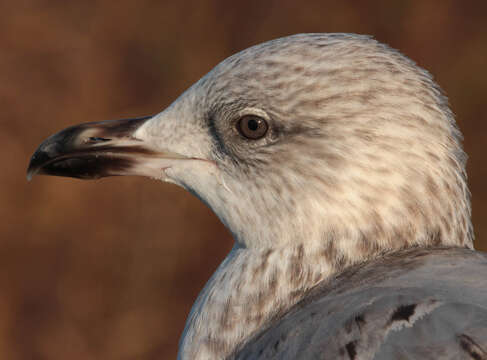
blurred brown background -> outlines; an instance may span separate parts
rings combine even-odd
[[[2,164],[0,198],[0,359],[175,359],[178,340],[190,307],[199,291],[233,244],[231,237],[209,209],[180,188],[141,178],[112,178],[88,182],[65,178],[39,177],[27,184],[25,170],[30,156],[40,142],[54,132],[76,123],[154,114],[162,110],[183,91],[225,57],[254,44],[285,35],[302,32],[353,32],[370,34],[405,53],[431,72],[447,93],[465,139],[465,147],[470,157],[468,165],[478,249],[487,250],[487,166],[485,162],[487,75],[487,6],[485,1],[312,1],[304,2],[282,1],[107,1],[0,1],[0,155]]]

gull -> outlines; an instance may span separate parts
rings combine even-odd
[[[154,116],[133,119],[87,123],[67,128],[43,141],[31,158],[27,177],[42,174],[88,179],[120,175],[141,175],[180,185],[207,204],[232,233],[236,244],[205,286],[193,306],[180,341],[178,359],[487,359],[487,255],[473,249],[470,197],[465,172],[466,157],[461,144],[461,136],[446,98],[429,74],[399,52],[367,36],[350,34],[298,34],[253,46],[224,60],[187,90],[165,110]]]

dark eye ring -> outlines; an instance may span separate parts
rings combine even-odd
[[[237,129],[241,135],[248,139],[252,140],[256,140],[261,138],[265,136],[268,130],[268,125],[266,120],[260,117],[253,115],[246,115],[239,119],[236,125]]]

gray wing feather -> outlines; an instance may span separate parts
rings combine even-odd
[[[401,251],[348,269],[331,281],[316,288],[301,302],[285,315],[275,319],[260,333],[245,344],[232,356],[236,359],[390,359],[487,359],[487,254],[465,249],[417,249]]]

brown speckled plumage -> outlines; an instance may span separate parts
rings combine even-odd
[[[461,136],[445,97],[430,75],[398,52],[366,36],[347,34],[301,34],[271,41],[247,49],[226,59],[191,87],[167,109],[137,127],[128,140],[112,139],[104,145],[112,157],[124,159],[125,169],[111,168],[99,176],[129,174],[151,176],[183,186],[210,206],[235,237],[235,247],[211,278],[192,309],[182,338],[179,358],[184,359],[221,359],[229,356],[264,329],[276,324],[314,288],[326,286],[338,274],[359,264],[376,261],[385,255],[410,249],[443,248],[473,249],[470,200],[465,171],[466,158],[461,145]],[[331,347],[324,349],[331,358],[367,359],[380,353],[381,346],[395,331],[427,314],[437,314],[434,296],[413,302],[405,295],[389,302],[383,299],[384,307],[350,315],[342,329],[328,330]],[[77,137],[67,139],[66,131],[53,136],[40,147],[32,161],[29,174],[41,171],[57,175],[83,177],[73,164],[64,162],[62,150],[47,145],[66,141],[79,152],[89,146],[78,140],[88,136],[101,136],[98,126],[75,128]],[[239,119],[251,115],[267,121],[268,131],[260,140],[248,140],[237,131]],[[146,154],[118,154],[115,149],[123,142],[144,147]],[[482,344],[468,340],[468,334],[459,338],[467,352],[481,355]],[[349,329],[367,330],[367,338],[351,338]],[[349,309],[359,309],[363,304],[356,303]],[[329,310],[342,304],[328,304]]]

